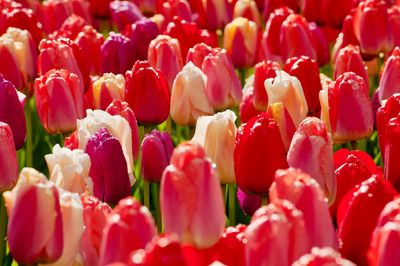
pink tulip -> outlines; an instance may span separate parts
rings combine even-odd
[[[158,36],[159,30],[156,23],[149,19],[142,19],[132,24],[125,30],[124,35],[128,37],[134,44],[136,52],[136,56],[138,60],[148,60],[148,51],[150,42]]]
[[[208,55],[213,51],[213,48],[210,46],[204,43],[198,43],[188,50],[186,61],[188,64],[188,62],[192,62],[195,66],[201,69],[203,64],[204,58]]]
[[[91,101],[94,108],[97,109],[105,110],[113,100],[124,100],[125,96],[125,79],[123,75],[119,74],[116,75],[112,73],[106,73],[92,83],[90,88],[90,93],[92,97]]]
[[[0,140],[2,144],[2,148],[0,150],[0,167],[1,171],[0,176],[0,191],[3,192],[12,189],[16,183],[18,178],[18,164],[15,146],[10,126],[6,123],[0,122]]]
[[[341,257],[339,253],[333,249],[328,247],[323,248],[313,247],[310,253],[304,255],[292,264],[292,266],[328,266],[326,265],[333,266],[356,266],[352,262]]]
[[[367,69],[361,56],[359,47],[350,44],[342,48],[338,51],[336,57],[334,64],[334,78],[336,79],[342,74],[346,72],[353,72],[364,79],[368,89],[369,87],[369,81],[367,73]]]
[[[182,243],[194,245],[200,248],[205,248],[210,247],[216,243],[223,232],[225,224],[225,215],[221,189],[219,182],[210,162],[201,146],[187,142],[180,145],[173,152],[170,165],[164,171],[161,183],[161,189],[160,193],[161,201],[161,211],[166,233],[176,233],[179,237]]]
[[[382,71],[380,77],[379,86],[376,92],[376,97],[378,97],[379,103],[382,104],[382,102],[388,99],[396,93],[400,93],[400,86],[399,84],[400,80],[396,74],[400,69],[400,47],[395,47],[392,53],[386,60]]]
[[[233,8],[232,3],[226,0],[206,0],[201,2],[199,5],[201,5],[201,9],[199,13],[200,17],[200,21],[202,25],[206,28],[213,31],[224,28],[224,26],[232,20],[232,16]]]
[[[2,59],[2,63],[0,65],[0,72],[4,77],[4,78],[8,80],[17,88],[23,88],[23,82],[22,78],[18,64],[18,60],[16,54],[15,47],[12,42],[4,38],[0,38],[0,55]]]
[[[129,1],[112,1],[110,4],[111,20],[117,27],[119,31],[123,30],[128,26],[143,18],[143,15],[139,9],[133,2]]]

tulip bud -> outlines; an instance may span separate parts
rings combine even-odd
[[[159,9],[157,13],[159,13],[163,15],[166,20],[166,21],[170,21],[176,16],[180,17],[185,20],[188,21],[192,21],[192,13],[190,4],[185,0],[170,0],[166,1],[158,1],[161,2]]]
[[[135,45],[136,51],[136,56],[138,60],[148,60],[148,51],[150,42],[158,36],[159,30],[156,23],[149,19],[142,19],[132,24],[126,29],[124,35],[128,37]]]
[[[188,62],[192,62],[195,66],[201,69],[204,61],[205,57],[213,51],[213,48],[208,45],[204,43],[198,43],[188,50],[186,61],[188,64]]]
[[[89,171],[91,164],[89,156],[81,150],[77,149],[73,150],[66,148],[61,148],[59,144],[56,144],[53,148],[53,153],[45,155],[45,159],[49,169],[50,176],[50,180],[54,182],[58,187],[64,190],[80,194],[84,193],[86,189],[87,180],[89,175]]]
[[[347,15],[343,21],[343,24],[341,32],[337,37],[334,46],[332,50],[332,62],[336,61],[337,54],[339,50],[345,47],[350,44],[359,46],[359,42],[355,34],[353,25],[354,23],[354,19],[352,15]]]
[[[12,134],[15,149],[20,149],[24,145],[26,134],[26,124],[23,106],[19,100],[18,93],[16,89],[11,82],[7,81],[0,73],[0,122],[7,123],[10,127]]]
[[[112,73],[106,73],[95,81],[93,83],[90,89],[91,89],[92,99],[92,103],[95,109],[105,110],[114,99],[119,100],[124,100],[125,96],[125,80],[123,75],[119,74],[116,75]]]
[[[134,64],[133,68],[125,73],[126,87],[126,100],[132,108],[139,123],[149,125],[149,124],[156,125],[165,121],[168,117],[170,106],[170,95],[167,81],[164,75],[161,71],[157,70],[150,66],[149,62],[145,61],[138,61]]]
[[[64,238],[62,217],[59,200],[59,194],[57,189],[52,182],[48,182],[45,176],[41,174],[32,168],[25,168],[21,171],[17,185],[10,191],[8,191],[3,194],[9,217],[8,224],[7,242],[12,256],[18,263],[25,264],[46,263],[53,262],[60,258],[63,250],[63,240]]]
[[[162,177],[160,194],[161,210],[166,233],[176,233],[180,239],[182,243],[195,245],[200,248],[205,248],[210,247],[216,243],[222,234],[225,226],[225,215],[221,189],[218,179],[213,169],[212,165],[201,146],[188,142],[178,146],[173,152],[170,165],[165,169]]]
[[[4,77],[4,78],[8,80],[17,88],[23,88],[23,82],[16,53],[16,48],[11,40],[4,38],[0,38],[0,55],[2,59],[2,64],[0,64],[0,72]]]
[[[141,171],[143,179],[149,182],[160,182],[164,169],[169,165],[170,159],[173,149],[173,143],[171,138],[167,132],[160,132],[154,129],[150,134],[146,134],[142,142],[142,148]]]
[[[267,110],[268,104],[268,96],[264,84],[266,79],[273,78],[277,77],[276,73],[281,69],[278,63],[274,61],[265,60],[260,62],[255,65],[254,72],[254,105],[258,111],[263,111]]]
[[[302,212],[297,209],[291,202],[285,200],[275,204],[272,203],[257,210],[245,232],[245,239],[248,241],[245,247],[246,251],[246,259],[247,265],[289,265],[307,251],[311,247],[309,241]],[[260,238],[261,234],[264,237]]]
[[[178,40],[166,35],[158,35],[155,39],[151,41],[149,46],[148,53],[148,59],[150,64],[153,68],[161,70],[165,75],[168,82],[169,88],[172,88],[173,83],[176,76],[179,73],[183,66],[183,62],[182,58],[179,44]]]
[[[129,175],[126,162],[121,145],[117,138],[116,138],[109,133],[106,128],[102,128],[88,140],[85,151],[90,157],[91,165],[89,174],[93,182],[93,190],[94,196],[98,197],[101,200],[110,203],[115,204],[123,198],[130,195],[131,188]]]
[[[233,156],[236,133],[237,129],[235,123],[236,117],[235,113],[227,109],[226,111],[218,113],[212,116],[202,116],[197,121],[195,134],[192,141],[201,145],[204,149],[206,153],[216,165],[216,170],[221,183],[225,184],[228,183],[233,183],[235,179]]]
[[[262,26],[261,25],[261,21],[260,14],[257,8],[256,2],[252,0],[238,0],[235,5],[234,7],[233,16],[234,18],[241,17],[247,18],[249,20],[255,22],[258,27]]]
[[[34,84],[35,102],[36,100],[37,111],[41,122],[47,132],[52,134],[59,133],[66,133],[76,129],[76,120],[81,118],[84,116],[83,107],[83,91],[78,76],[65,69],[59,70],[51,70],[44,75],[36,79]]]
[[[384,169],[385,179],[391,183],[396,189],[400,190],[400,170],[397,161],[398,155],[400,151],[400,144],[399,140],[400,132],[400,118],[398,114],[396,117],[390,119],[386,125],[385,134],[384,150],[385,154],[384,159]]]
[[[114,213],[109,216],[103,235],[101,246],[100,258],[99,265],[108,265],[114,262],[128,263],[130,253],[138,249],[143,248],[149,243],[156,234],[156,228],[151,214],[147,208],[131,197],[127,197],[119,202],[115,208]]]
[[[329,62],[330,56],[329,52],[330,50],[328,41],[326,35],[321,29],[315,22],[309,22],[308,25],[308,29],[310,30],[315,50],[317,54],[317,61],[319,66],[323,66]]]
[[[91,74],[97,74],[101,73],[102,63],[102,54],[101,47],[104,43],[104,39],[103,35],[98,32],[91,26],[84,26],[80,32],[77,35],[74,41],[79,45],[85,55],[86,55],[85,60],[87,64],[88,72]]]
[[[262,206],[262,197],[256,194],[249,194],[243,191],[239,188],[238,187],[237,194],[237,198],[240,206],[243,212],[248,215],[251,216]]]
[[[343,198],[338,210],[338,235],[341,242],[340,253],[346,258],[352,261],[358,265],[367,265],[367,254],[373,231],[376,225],[379,215],[386,204],[392,200],[398,194],[392,186],[380,176],[374,175],[357,186],[352,190]]]
[[[174,82],[171,93],[171,105],[170,113],[173,120],[180,125],[194,125],[196,122],[198,117],[213,114],[213,110],[209,103],[206,92],[206,77],[202,71],[191,62],[190,62],[184,66],[182,70],[177,76]]]
[[[234,67],[241,68],[249,67],[253,65],[256,59],[256,55],[258,32],[257,26],[254,22],[242,17],[237,17],[233,21],[226,25],[224,31],[223,46],[228,52],[232,59]]]
[[[11,129],[7,123],[0,122],[0,140],[2,144],[0,151],[0,170],[1,168],[0,177],[0,191],[3,192],[12,189],[15,185],[17,181],[18,175],[18,164],[15,146],[12,134]]]
[[[265,113],[262,113],[257,116],[252,118],[248,123],[244,124],[240,127],[236,136],[236,141],[234,151],[234,166],[237,183],[240,188],[245,192],[263,195],[267,194],[270,186],[273,182],[275,171],[279,169],[286,169],[288,166],[286,158],[286,153],[277,123]],[[269,155],[274,154],[274,156]]]
[[[275,182],[271,185],[269,194],[270,196],[271,203],[276,203],[282,200],[287,200],[292,202],[296,208],[303,212],[304,221],[311,247],[331,247],[336,249],[338,245],[335,230],[332,223],[327,203],[323,192],[317,182],[307,174],[298,169],[290,168],[287,170],[278,170],[275,175]]]
[[[294,57],[287,60],[284,69],[288,74],[295,77],[300,81],[306,101],[307,101],[308,111],[309,114],[315,114],[320,110],[319,95],[320,90],[322,89],[319,70],[318,65],[316,61],[306,56],[299,57]]]
[[[118,33],[110,32],[108,37],[105,41],[101,48],[102,56],[102,72],[105,73],[123,74],[126,71],[130,69],[136,60],[137,56],[134,44],[130,39]]]
[[[233,8],[232,3],[227,0],[206,0],[202,2],[202,9],[200,13],[200,20],[204,26],[206,28],[213,31],[224,28],[224,26],[232,20],[232,16]]]
[[[246,79],[246,83],[243,92],[243,98],[241,104],[240,102],[239,113],[240,121],[243,123],[247,123],[252,117],[256,116],[262,112],[255,108],[255,96],[253,82],[254,84],[254,75]]]
[[[373,115],[372,108],[367,87],[363,78],[351,72],[346,72],[340,76],[336,81],[329,84],[328,88],[324,88],[320,92],[321,118],[326,124],[328,129],[332,134],[334,143],[337,144],[360,139],[367,137],[372,133],[374,120]]]
[[[332,204],[335,198],[336,192],[336,182],[333,165],[333,148],[331,134],[327,132],[324,122],[315,117],[308,117],[302,121],[293,137],[287,156],[289,166],[300,169],[314,178],[318,183],[328,199],[329,204]]]
[[[379,87],[376,91],[377,96],[379,100],[379,103],[381,103],[389,98],[396,93],[400,93],[400,86],[399,84],[400,80],[397,74],[400,69],[400,48],[396,46],[392,53],[389,57],[385,62],[380,78]]]
[[[360,2],[354,12],[354,20],[353,24],[355,35],[360,44],[361,52],[367,56],[376,56],[380,52],[389,52],[393,47],[393,43],[388,14],[388,8],[386,2],[379,0],[368,0]],[[379,25],[375,22],[379,20]]]
[[[320,248],[316,247],[311,248],[311,252],[302,256],[296,261],[291,266],[321,266],[325,265],[336,266],[356,266],[352,262],[341,257],[339,253],[333,249],[329,247]]]
[[[296,13],[299,13],[300,9],[300,2],[297,0],[264,0],[262,4],[262,14],[266,21],[271,16],[273,12],[277,9],[286,7],[291,9],[292,10],[296,11]],[[258,2],[258,6],[260,6],[259,2],[261,1],[259,0],[255,0]]]
[[[111,20],[117,27],[120,32],[122,31],[128,26],[143,18],[143,16],[140,10],[139,9],[133,2],[129,1],[112,1],[109,6],[110,6],[111,16]]]
[[[391,29],[394,47],[395,47],[400,45],[400,36],[399,38],[400,30],[400,8],[398,5],[398,4],[390,7],[388,10],[389,21]]]
[[[120,100],[113,100],[111,104],[107,107],[106,112],[114,116],[119,115],[126,119],[128,122],[131,130],[132,140],[132,151],[134,159],[136,160],[138,156],[140,143],[139,142],[139,133],[137,121],[135,116],[133,112],[128,103],[119,101]]]

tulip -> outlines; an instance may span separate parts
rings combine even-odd
[[[89,74],[97,74],[101,73],[102,63],[102,54],[101,47],[104,42],[104,38],[102,34],[98,32],[91,26],[84,26],[80,32],[77,35],[74,41],[79,45],[85,55],[87,55],[85,59],[88,69]]]
[[[334,153],[334,163],[335,173],[337,184],[337,189],[336,198],[334,204],[330,207],[331,215],[336,218],[337,209],[341,201],[345,195],[357,185],[365,180],[369,178],[374,174],[381,174],[381,171],[378,169],[373,160],[368,154],[362,151],[356,150],[350,151],[346,149],[340,149]]]
[[[239,109],[239,113],[240,121],[243,123],[247,123],[252,117],[256,116],[262,112],[255,108],[255,100],[253,82],[254,84],[254,76],[248,78],[245,85],[243,93],[243,98],[241,103],[240,104]]]
[[[125,75],[126,85],[126,100],[132,108],[139,123],[148,125],[151,124],[159,124],[165,121],[168,117],[170,106],[170,95],[167,81],[165,76],[161,71],[157,70],[150,66],[149,62],[145,61],[137,61],[131,70],[127,71]]]
[[[89,170],[91,166],[91,162],[89,156],[81,150],[77,149],[73,150],[66,148],[61,148],[59,144],[56,144],[53,148],[53,153],[45,155],[45,159],[49,169],[50,176],[50,180],[54,182],[58,187],[64,190],[80,194],[84,193],[88,182]]]
[[[238,187],[237,194],[237,198],[240,206],[243,212],[248,215],[251,216],[262,206],[262,197],[258,195],[254,194],[249,194],[243,191],[239,188]]]
[[[97,18],[100,17],[100,18],[103,17],[109,18],[110,16],[110,2],[114,1],[112,0],[89,0],[90,8],[89,10],[93,17]]]
[[[113,100],[124,100],[125,96],[125,80],[123,75],[119,74],[116,75],[112,73],[106,73],[95,81],[93,83],[90,89],[91,89],[92,99],[92,103],[95,109],[105,110]]]
[[[297,0],[263,0],[265,1],[255,0],[258,2],[256,3],[262,2],[262,12],[264,18],[266,22],[271,15],[272,17],[272,13],[277,9],[281,8],[286,7],[299,13],[300,9],[300,2]],[[257,5],[260,6],[260,4]]]
[[[107,107],[106,112],[114,116],[119,115],[126,119],[128,122],[131,130],[132,140],[132,151],[134,159],[136,160],[138,156],[140,143],[139,142],[139,133],[137,121],[135,116],[133,112],[128,103],[119,101],[117,100],[113,100],[113,102]]]
[[[26,134],[26,124],[23,106],[19,99],[18,93],[16,89],[11,82],[7,81],[0,73],[0,122],[6,123],[10,126],[12,133],[13,140],[15,149],[20,149],[24,145]]]
[[[202,2],[202,9],[200,13],[199,11],[201,24],[206,28],[213,31],[224,28],[224,26],[232,20],[232,16],[233,8],[232,3],[226,0],[206,0]]]
[[[87,23],[83,18],[75,14],[72,14],[64,21],[59,29],[50,34],[49,35],[49,39],[56,40],[63,37],[68,38],[72,40],[74,40],[78,34],[83,28]]]
[[[224,49],[215,48],[212,52],[205,56],[202,66],[202,70],[207,77],[206,88],[206,92],[211,106],[217,110],[224,110],[229,107],[236,106],[240,103],[242,96],[242,90],[239,79],[236,74],[231,60],[227,53]]]
[[[204,61],[205,57],[211,53],[212,53],[213,49],[212,47],[204,43],[198,43],[188,50],[186,62],[191,62],[197,67],[201,69]]]
[[[287,170],[278,170],[275,175],[275,182],[271,185],[269,194],[271,203],[275,204],[283,200],[288,200],[292,202],[296,208],[303,212],[304,221],[311,247],[330,247],[336,249],[338,245],[335,231],[329,213],[328,205],[323,192],[315,179],[312,178],[307,174],[298,169],[290,168]]]
[[[150,134],[146,134],[142,142],[141,149],[142,147],[141,171],[143,179],[149,182],[160,182],[164,170],[169,164],[173,149],[173,143],[171,138],[167,132],[160,132],[154,129]]]
[[[82,87],[78,78],[75,74],[69,72],[68,70],[63,69],[61,70],[51,70],[44,75],[36,79],[34,84],[35,102],[36,100],[37,111],[41,122],[47,132],[52,134],[59,133],[64,133],[72,131],[76,129],[76,120],[83,117],[83,94]]]
[[[45,176],[41,174],[32,168],[23,168],[20,174],[18,182],[14,189],[3,194],[8,213],[8,229],[7,240],[9,248],[13,258],[19,263],[24,264],[34,264],[39,262],[46,263],[53,262],[61,257],[63,249],[63,237],[64,239],[62,217],[59,200],[59,194],[57,189],[52,182],[48,182]],[[34,234],[31,232],[38,232]]]
[[[190,62],[184,66],[182,70],[177,76],[174,82],[171,93],[171,105],[170,113],[173,120],[180,125],[194,125],[196,122],[198,117],[213,114],[213,110],[209,103],[206,92],[206,77],[203,72],[192,63]]]
[[[106,225],[108,216],[112,213],[112,210],[108,204],[100,201],[100,200],[93,196],[82,195],[81,199],[83,207],[83,217],[85,226],[85,230],[82,236],[81,241],[80,255],[82,258],[84,265],[98,265],[99,254],[100,252],[100,247],[102,239],[103,231]]]
[[[333,165],[333,159],[332,138],[330,133],[328,133],[325,124],[317,118],[309,117],[302,121],[293,137],[287,156],[289,166],[300,169],[311,176],[316,180],[328,199],[328,203],[332,204],[335,198],[336,192],[336,182]]]
[[[212,116],[202,116],[197,121],[195,134],[192,141],[201,145],[204,149],[206,153],[216,165],[216,170],[221,183],[225,184],[234,182],[235,180],[234,166],[233,157],[236,133],[237,129],[235,123],[236,117],[235,113],[227,109],[226,111],[218,113]]]
[[[267,110],[268,104],[268,96],[264,84],[266,79],[273,78],[277,77],[276,73],[281,69],[278,63],[274,61],[265,60],[260,62],[255,65],[254,72],[254,105],[257,110],[263,111]]]
[[[201,146],[188,142],[179,145],[174,151],[172,155],[170,164],[164,171],[161,182],[160,200],[161,204],[161,212],[166,233],[176,233],[183,244],[190,244],[200,248],[206,248],[210,247],[216,243],[222,234],[225,226],[225,214],[223,200],[221,196],[221,188],[211,163]]]
[[[286,153],[277,123],[265,113],[262,113],[257,116],[252,118],[248,123],[244,124],[240,127],[236,136],[236,141],[234,151],[234,166],[237,183],[241,190],[248,193],[253,193],[262,195],[266,195],[270,186],[273,182],[275,171],[279,169],[286,169],[288,166],[286,158]]]
[[[241,17],[247,18],[249,20],[255,22],[258,27],[262,26],[261,25],[261,21],[260,14],[257,8],[256,2],[252,0],[238,0],[235,5],[234,7],[233,16],[234,18]]]
[[[367,0],[359,3],[354,13],[354,20],[353,24],[355,35],[360,44],[361,53],[367,56],[376,56],[380,52],[389,52],[393,47],[393,41],[391,36],[391,32],[388,14],[388,8],[386,2],[379,0]],[[379,27],[376,22],[379,21]]]
[[[223,46],[228,52],[232,59],[234,67],[241,68],[249,67],[253,65],[256,59],[256,55],[258,32],[257,26],[254,22],[242,17],[238,17],[231,22],[225,26],[224,33],[223,42]]]
[[[10,81],[15,87],[19,88],[23,88],[23,82],[22,78],[18,64],[18,61],[16,53],[16,49],[12,42],[6,38],[0,38],[0,55],[2,59],[3,64],[0,64],[0,72],[4,78]]]
[[[307,266],[316,265],[320,266],[324,265],[339,266],[356,266],[352,262],[341,257],[339,253],[335,250],[331,248],[327,247],[324,248],[312,247],[311,252],[302,256],[296,261],[291,266]]]
[[[343,48],[350,44],[357,46],[359,46],[359,42],[355,34],[353,24],[354,24],[354,20],[353,16],[349,15],[343,20],[343,24],[341,32],[337,37],[332,51],[332,62],[335,62],[338,51]]]
[[[240,266],[245,264],[245,247],[246,243],[245,234],[246,225],[239,224],[234,227],[227,227],[219,240],[215,246],[217,253],[218,260],[225,265]]]
[[[129,1],[112,1],[110,4],[111,20],[117,27],[120,32],[126,28],[128,26],[143,18],[143,15],[139,9],[133,2]]]
[[[374,120],[373,115],[372,108],[367,87],[363,78],[351,72],[346,72],[340,76],[326,88],[320,91],[321,119],[326,123],[328,130],[332,132],[333,140],[335,144],[361,139],[367,137],[372,133]]]
[[[399,38],[400,30],[400,8],[398,5],[394,5],[388,9],[389,22],[390,24],[392,35],[394,47],[399,46],[400,44],[400,36]]]
[[[151,41],[149,46],[148,53],[148,60],[151,67],[161,70],[165,75],[168,82],[169,88],[172,88],[173,82],[177,74],[179,73],[183,66],[183,62],[182,58],[179,44],[178,40],[166,35],[158,35],[155,39]]]
[[[327,35],[320,27],[319,28],[315,22],[308,22],[308,27],[311,33],[314,44],[314,47],[316,51],[317,55],[317,61],[319,65],[319,66],[323,66],[328,63],[329,63],[330,57],[330,51],[329,44],[327,39],[330,35],[326,36]]]
[[[334,64],[334,78],[336,79],[342,74],[346,72],[353,72],[364,79],[368,89],[369,87],[369,80],[367,74],[367,70],[365,65],[361,56],[359,47],[350,44],[345,47],[340,49],[337,53],[336,58]]]
[[[246,251],[246,259],[247,265],[289,265],[306,252],[310,246],[303,214],[290,202],[285,200],[276,204],[271,203],[258,209],[253,216],[251,221],[245,232],[245,236],[247,243],[245,247]],[[261,234],[264,237],[260,238]]]
[[[0,192],[4,192],[4,191],[12,189],[15,185],[17,181],[18,175],[18,164],[15,146],[10,126],[6,123],[0,122],[0,140],[2,144],[2,148],[0,150],[0,167],[1,171],[0,178]]]
[[[150,42],[158,36],[159,30],[156,23],[149,19],[142,19],[132,24],[126,29],[125,34],[135,45],[136,52],[136,56],[138,60],[147,60],[148,56],[148,50]]]
[[[297,78],[289,75],[283,71],[276,71],[276,77],[265,80],[265,87],[267,92],[268,98],[268,102],[269,106],[280,103],[286,108],[296,128],[300,123],[306,116],[308,112],[307,102],[303,91],[302,86]]]
[[[294,57],[287,60],[284,69],[288,74],[295,77],[300,81],[307,103],[308,109],[308,113],[311,114],[317,113],[320,109],[319,98],[319,93],[322,88],[319,74],[319,70],[318,65],[316,61],[306,56],[302,56],[300,57]]]
[[[131,252],[138,249],[143,248],[149,243],[156,234],[156,228],[151,214],[147,208],[131,197],[129,197],[120,201],[114,210],[114,213],[109,216],[103,235],[101,246],[99,265],[108,265],[115,262],[127,263]]]
[[[131,190],[130,179],[125,158],[122,149],[121,145],[117,138],[116,138],[109,133],[106,128],[102,128],[88,140],[85,151],[90,157],[91,165],[89,174],[93,182],[93,194],[101,200],[110,203],[115,204],[123,198],[130,195]]]
[[[385,134],[384,147],[385,145],[384,152],[385,152],[384,159],[384,169],[385,169],[384,173],[385,179],[391,183],[396,189],[400,191],[400,170],[396,159],[400,151],[399,135],[400,125],[400,118],[398,114],[396,117],[390,119],[386,125]]]
[[[190,4],[185,0],[169,0],[167,1],[158,1],[162,3],[157,13],[159,13],[163,15],[166,21],[171,21],[173,17],[177,16],[187,21],[192,21],[192,12]]]
[[[118,33],[110,32],[108,37],[105,41],[101,48],[102,54],[102,72],[106,73],[110,72],[116,74],[122,74],[126,71],[130,69],[134,63],[137,57],[134,44],[130,39]]]

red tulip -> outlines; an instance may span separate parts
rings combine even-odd
[[[158,2],[162,2],[157,13],[159,13],[165,17],[163,18],[167,21],[171,21],[173,17],[177,16],[187,21],[192,21],[192,13],[190,4],[185,0],[168,0],[166,1],[160,1]]]
[[[2,148],[0,150],[0,167],[1,171],[0,176],[0,191],[3,192],[12,189],[15,185],[17,181],[18,177],[18,163],[17,158],[14,141],[11,128],[7,123],[0,122],[0,140],[2,144]]]
[[[383,69],[380,76],[379,88],[376,91],[376,97],[378,97],[380,105],[384,101],[389,99],[393,95],[400,92],[400,88],[399,84],[400,80],[398,77],[397,72],[400,71],[400,48],[396,46],[392,53],[385,62]]]
[[[291,201],[297,209],[298,209],[303,213],[304,221],[311,247],[330,247],[336,249],[338,245],[335,231],[329,213],[328,205],[323,192],[317,182],[307,174],[298,169],[290,168],[287,170],[280,170],[275,173],[275,182],[271,185],[269,194],[271,203],[275,203],[276,204],[283,200]]]
[[[234,227],[227,227],[219,240],[215,246],[215,248],[217,251],[217,255],[218,261],[225,265],[238,266],[242,266],[246,265],[245,256],[245,248],[246,244],[245,233],[246,226],[241,224]]]
[[[260,62],[255,65],[254,72],[254,105],[257,110],[263,111],[267,110],[268,104],[268,96],[264,84],[266,79],[273,78],[277,77],[277,71],[281,69],[278,63],[274,61],[265,60]]]
[[[379,215],[386,204],[392,200],[398,194],[392,186],[380,176],[374,175],[357,186],[352,190],[343,198],[338,210],[338,235],[341,242],[340,252],[345,258],[349,259],[359,265],[368,265],[366,256],[371,239],[373,231],[377,222]]]
[[[52,134],[57,133],[64,133],[72,131],[76,129],[76,120],[81,118],[84,116],[83,107],[83,94],[82,87],[78,78],[75,74],[71,73],[68,70],[62,69],[60,70],[51,70],[44,75],[36,79],[34,84],[35,90],[35,99],[38,113],[40,120],[46,131]]]
[[[2,59],[2,63],[0,65],[0,72],[4,78],[8,80],[17,88],[23,89],[23,82],[21,72],[20,72],[18,60],[16,54],[15,47],[11,41],[4,38],[0,38],[0,55]]]
[[[322,66],[328,63],[330,58],[329,49],[329,44],[326,36],[322,29],[320,27],[319,28],[315,22],[309,22],[308,27],[311,33],[314,43],[314,47],[316,51],[317,55],[317,61],[320,66]]]
[[[284,145],[282,141],[277,123],[265,113],[262,113],[257,116],[252,118],[248,123],[242,124],[237,133],[234,154],[234,165],[236,178],[238,186],[245,192],[266,195],[274,178],[275,171],[279,169],[284,169],[288,167]]]
[[[98,17],[103,18],[101,17],[109,18],[110,16],[110,3],[114,0],[90,0],[88,1],[90,6],[89,9],[92,16],[97,18]]]
[[[201,69],[203,64],[204,58],[213,51],[213,48],[210,46],[204,43],[198,43],[188,50],[186,61],[186,63],[191,62],[197,67]]]
[[[99,265],[107,265],[118,262],[123,263],[128,263],[130,253],[138,249],[144,248],[152,239],[156,234],[156,228],[151,214],[147,208],[142,205],[132,197],[128,197],[121,200],[115,208],[113,213],[109,215],[108,220],[103,232],[100,253]]]
[[[187,142],[178,146],[174,151],[172,155],[170,164],[164,171],[161,182],[161,189],[160,194],[161,200],[161,211],[166,233],[176,233],[183,244],[190,244],[202,248],[210,247],[216,243],[222,234],[225,226],[225,216],[221,188],[217,177],[212,167],[211,163],[206,156],[204,150],[198,145]]]
[[[323,248],[313,247],[310,253],[304,255],[292,264],[292,266],[328,266],[326,265],[333,266],[356,266],[352,262],[341,257],[339,253],[333,249],[328,247]]]
[[[8,124],[11,130],[14,143],[15,149],[20,149],[24,144],[26,136],[26,124],[23,105],[20,102],[16,88],[14,87],[12,83],[3,78],[3,77],[0,73],[0,121]]]
[[[300,11],[300,1],[296,0],[255,0],[258,2],[264,2],[262,3],[263,9],[262,14],[266,22],[269,19],[273,12],[277,9],[286,7],[297,12]]]
[[[199,19],[201,25],[208,29],[213,31],[224,28],[226,24],[230,22],[232,19],[233,6],[231,2],[227,0],[206,0],[201,2],[201,9],[199,13],[200,18]]]
[[[306,56],[302,56],[300,57],[294,57],[287,60],[284,69],[289,75],[297,77],[301,84],[307,103],[308,109],[308,113],[311,114],[317,113],[320,109],[319,98],[319,93],[322,88],[319,74],[319,70],[318,65],[316,61]]]
[[[111,17],[111,21],[115,24],[120,32],[122,31],[128,26],[143,18],[143,16],[140,10],[139,9],[133,2],[129,1],[112,1],[110,4]]]
[[[138,60],[148,60],[148,51],[150,42],[158,36],[159,30],[156,23],[149,19],[141,19],[125,29],[124,35],[126,36],[134,43],[136,52],[136,56]]]
[[[139,123],[144,124],[159,124],[165,121],[169,115],[170,103],[170,95],[167,80],[162,72],[151,67],[147,61],[137,61],[131,70],[127,71],[125,75],[126,83],[126,100],[132,108]]]
[[[104,39],[103,35],[98,32],[91,26],[84,26],[78,34],[74,41],[79,45],[85,55],[87,55],[85,58],[89,74],[97,74],[101,73],[102,61],[102,56],[101,47],[104,43]]]
[[[400,170],[397,161],[398,155],[400,151],[400,144],[399,140],[400,132],[400,117],[399,115],[389,120],[386,126],[385,132],[384,147],[385,145],[384,152],[385,152],[384,159],[384,171],[385,179],[391,183],[399,192],[400,190]]]
[[[252,117],[256,116],[262,112],[257,109],[256,108],[254,102],[255,102],[254,97],[254,89],[253,84],[246,84],[244,88],[242,102],[240,103],[239,112],[240,121],[243,123],[247,123]],[[253,80],[251,83],[253,83],[254,79]]]
[[[400,8],[397,3],[397,5],[394,5],[388,9],[389,22],[390,24],[392,35],[394,47],[399,46],[400,46],[400,21]]]
[[[359,42],[355,34],[353,24],[354,24],[354,20],[353,16],[349,15],[343,20],[343,24],[341,32],[337,37],[332,51],[332,62],[336,61],[337,54],[339,50],[345,47],[350,44],[352,45],[359,46]]]

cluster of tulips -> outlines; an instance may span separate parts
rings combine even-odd
[[[299,266],[348,265],[373,266],[400,265],[400,60],[400,1],[391,0],[84,0],[0,0],[0,235],[0,265],[136,265],[204,266],[209,265],[288,265]]]

